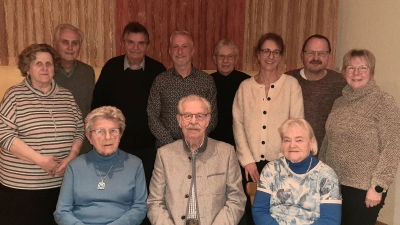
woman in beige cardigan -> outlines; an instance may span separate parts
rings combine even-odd
[[[274,160],[280,156],[280,138],[278,129],[284,121],[290,118],[304,118],[303,100],[301,88],[296,79],[292,77],[278,72],[278,66],[282,59],[285,46],[282,39],[279,35],[272,33],[267,33],[260,38],[254,49],[254,53],[259,61],[260,67],[259,73],[254,77],[249,78],[241,83],[235,97],[233,105],[233,128],[236,146],[238,160],[244,169],[243,174],[243,179],[244,183],[251,180],[255,182],[259,182],[259,174],[264,166],[270,161]],[[247,222],[251,222],[251,212],[246,211]]]

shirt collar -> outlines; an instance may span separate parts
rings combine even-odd
[[[129,69],[134,70],[138,70],[143,69],[144,72],[145,66],[145,61],[144,57],[139,67],[137,68],[131,68],[129,64],[129,59],[128,61],[127,55],[125,55],[124,62],[124,71],[129,68]]]
[[[68,72],[61,66],[60,69],[61,72],[68,77],[69,77],[73,74],[77,67],[77,59],[76,61],[75,59],[74,64],[71,70]]]
[[[207,147],[207,144],[208,140],[207,136],[205,136],[202,143],[201,144],[199,148],[194,151],[194,152],[199,153],[201,153],[205,151]],[[183,146],[186,152],[191,153],[191,150],[189,145],[185,139],[183,139]]]

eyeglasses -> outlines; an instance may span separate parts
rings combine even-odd
[[[222,61],[223,60],[228,59],[226,60],[231,60],[235,59],[236,56],[234,55],[217,55],[217,59]]]
[[[318,57],[325,57],[331,52],[327,51],[316,51],[310,50],[308,51],[304,50],[303,52],[309,57],[315,56],[317,54]]]
[[[263,49],[262,51],[261,49],[261,53],[263,57],[268,57],[272,54],[274,58],[277,58],[281,56],[281,51],[277,50],[271,51],[273,50],[267,49]]]
[[[356,72],[354,71],[358,70],[359,73],[365,73],[370,69],[366,66],[362,65],[358,67],[352,66],[347,66],[345,70],[347,72],[345,73],[352,74]]]
[[[103,129],[94,129],[96,130],[92,130],[90,131],[95,133],[97,137],[104,137],[106,134],[107,130]],[[115,137],[119,135],[120,134],[120,130],[119,128],[115,128],[113,129],[109,129],[108,131],[110,135],[110,136]]]
[[[210,114],[204,114],[198,113],[200,114],[180,114],[183,118],[183,119],[188,121],[192,119],[193,117],[193,116],[197,119],[195,120],[202,121]]]

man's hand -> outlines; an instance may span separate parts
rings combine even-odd
[[[381,202],[382,198],[382,193],[377,193],[374,188],[375,187],[370,187],[368,191],[367,192],[365,202],[367,208],[376,206],[377,205]]]
[[[250,177],[251,178],[253,182],[257,182],[258,184],[259,180],[260,177],[259,174],[257,167],[255,163],[250,163],[245,166],[245,169],[246,181],[249,181],[249,175]]]

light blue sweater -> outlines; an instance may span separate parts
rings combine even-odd
[[[103,224],[122,225],[140,224],[146,215],[147,209],[146,204],[147,192],[143,167],[142,163],[140,159],[119,149],[110,156],[103,156],[99,154],[94,149],[89,152],[76,158],[70,162],[66,170],[54,216],[57,223],[61,225]],[[98,184],[101,180],[99,172],[104,179],[105,187],[103,190],[98,190]],[[106,175],[110,169],[110,172]]]

